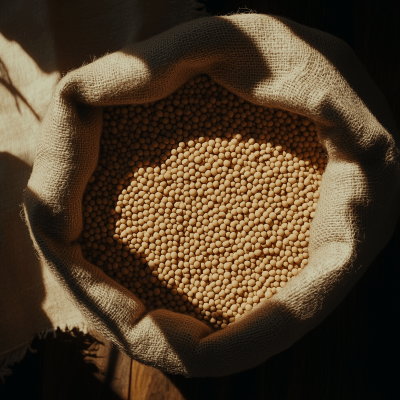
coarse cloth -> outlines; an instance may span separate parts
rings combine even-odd
[[[180,25],[147,40],[126,47],[67,74],[59,83],[43,122],[33,168],[23,199],[25,218],[38,256],[88,322],[132,358],[165,371],[192,376],[222,376],[253,367],[288,347],[323,320],[344,297],[391,237],[399,211],[400,177],[398,139],[399,133],[385,100],[349,46],[333,36],[283,18],[252,13],[220,17],[205,17]],[[328,164],[323,175],[316,215],[311,226],[308,266],[277,294],[223,330],[214,332],[204,323],[189,316],[162,310],[147,312],[137,297],[84,259],[77,240],[82,230],[82,198],[86,185],[98,162],[103,108],[110,105],[140,104],[163,99],[198,74],[207,74],[220,85],[251,103],[295,112],[314,121],[320,138],[328,154]]]
[[[197,2],[189,0],[71,0],[67,2],[55,0],[9,0],[1,2],[0,9],[0,378],[10,373],[9,366],[22,358],[35,335],[42,335],[59,328],[63,330],[75,328],[86,331],[88,327],[87,321],[62,288],[62,286],[41,258],[36,257],[28,230],[20,216],[23,190],[26,186],[32,170],[40,124],[50,103],[58,81],[69,71],[90,63],[93,59],[119,50],[128,44],[144,40],[181,23],[206,15]]]

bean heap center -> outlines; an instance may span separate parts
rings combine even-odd
[[[291,112],[253,105],[230,93],[206,76],[199,76],[165,99],[148,104],[109,107],[105,109],[99,163],[87,186],[83,201],[84,228],[80,240],[83,256],[137,296],[151,310],[161,308],[188,314],[217,328],[224,328],[242,315],[278,292],[308,264],[309,228],[315,213],[326,157],[318,138],[315,125],[308,119]]]

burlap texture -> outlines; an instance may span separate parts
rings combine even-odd
[[[49,268],[90,324],[123,351],[136,360],[169,372],[193,376],[218,376],[234,373],[254,366],[288,347],[324,319],[345,296],[390,238],[399,210],[400,174],[396,127],[385,100],[349,47],[336,37],[282,18],[263,15],[248,14],[225,17],[206,17],[181,25],[148,40],[125,48],[68,74],[60,82],[43,122],[32,175],[24,194],[24,212],[37,254]],[[139,104],[164,98],[194,76],[205,73],[230,91],[255,104],[293,111],[314,120],[330,159],[322,179],[321,196],[311,229],[309,265],[279,293],[222,331],[213,332],[203,323],[190,317],[162,310],[148,312],[136,297],[83,258],[77,239],[82,229],[82,198],[85,187],[98,161],[103,106],[120,104]]]

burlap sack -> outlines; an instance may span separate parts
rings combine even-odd
[[[207,17],[178,26],[153,38],[104,57],[65,76],[59,84],[43,123],[32,175],[24,195],[25,216],[38,257],[47,265],[89,322],[120,349],[136,360],[169,372],[195,376],[218,376],[234,373],[254,366],[288,347],[325,318],[344,297],[390,238],[399,210],[400,171],[398,150],[393,136],[399,137],[394,122],[383,97],[348,46],[333,36],[284,19],[265,15],[248,14],[225,17]],[[219,84],[252,103],[293,111],[314,120],[329,157],[327,168],[323,176],[319,204],[311,229],[309,265],[279,293],[225,329],[214,333],[203,323],[190,317],[162,310],[147,312],[135,295],[113,281],[98,268],[84,260],[77,240],[82,228],[81,202],[85,187],[98,159],[103,106],[119,104],[139,104],[164,98],[191,78],[202,73],[208,74]]]

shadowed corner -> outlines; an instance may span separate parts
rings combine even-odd
[[[14,0],[6,5],[2,5],[4,10],[0,18],[0,32],[7,40],[17,42],[22,48],[36,63],[42,71],[49,74],[55,71],[60,71],[61,75],[89,63],[105,54],[120,50],[125,45],[132,39],[137,42],[148,38],[184,21],[201,15],[201,10],[194,10],[192,3],[184,0],[178,1],[174,0],[153,2],[122,0],[117,2],[110,0],[97,1],[91,0],[72,0],[62,4],[56,0],[42,0],[37,3],[33,3],[28,0]]]
[[[43,0],[36,4],[23,0],[16,0],[3,5],[4,11],[2,19],[0,15],[0,32],[7,40],[17,42],[22,48],[36,63],[42,71],[49,74],[57,70],[62,74],[92,61],[93,58],[100,57],[105,53],[118,50],[125,42],[129,32],[132,28],[128,21],[134,15],[135,3],[125,0],[117,3],[109,1],[95,2],[91,0],[74,0],[64,4],[53,0]],[[103,39],[99,41],[99,36]]]

